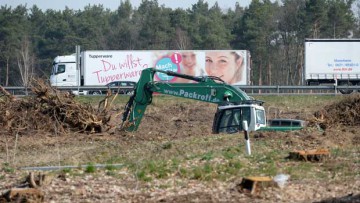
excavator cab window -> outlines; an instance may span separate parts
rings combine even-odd
[[[265,112],[266,111],[257,109],[256,112],[256,124],[266,125],[264,124],[266,124],[265,117]]]
[[[242,123],[245,119],[250,125],[250,118],[251,116],[250,107],[240,107],[242,108],[236,107],[238,108],[231,108],[220,110],[217,112],[215,118],[213,128],[214,133],[225,133],[230,134],[239,132],[243,130]]]

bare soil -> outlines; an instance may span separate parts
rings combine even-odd
[[[158,178],[148,182],[140,180],[126,168],[110,171],[98,169],[95,173],[87,173],[82,169],[74,169],[71,173],[62,171],[43,172],[52,178],[50,183],[40,188],[44,195],[44,202],[360,202],[360,116],[360,97],[357,95],[341,103],[329,106],[319,107],[319,111],[305,113],[294,110],[290,112],[283,111],[283,115],[290,118],[308,119],[311,129],[321,128],[323,130],[312,130],[306,129],[294,132],[259,132],[251,134],[252,142],[265,141],[272,143],[274,148],[290,151],[294,150],[313,149],[321,148],[328,149],[340,148],[345,149],[349,147],[353,149],[353,165],[349,166],[356,175],[351,177],[342,175],[348,171],[333,172],[331,176],[324,178],[317,177],[300,179],[290,179],[284,188],[272,187],[264,188],[261,193],[251,194],[242,190],[240,186],[242,176],[234,177],[222,181],[216,180],[206,181],[184,178],[177,174],[171,174],[164,178]],[[108,109],[100,114],[89,107],[79,107],[77,103],[67,102],[68,106],[77,106],[71,109],[78,116],[82,111],[88,120],[76,118],[79,122],[71,120],[71,124],[57,125],[67,119],[59,119],[52,113],[48,120],[42,115],[42,124],[35,120],[39,115],[39,108],[17,105],[16,102],[3,94],[0,101],[0,163],[9,163],[9,166],[4,164],[0,170],[0,194],[20,184],[29,173],[20,167],[32,166],[59,165],[78,165],[90,163],[103,163],[104,159],[121,154],[135,159],[146,159],[157,150],[161,150],[156,147],[167,141],[185,142],[191,139],[218,138],[211,134],[212,119],[217,106],[197,102],[183,103],[174,101],[168,104],[160,104],[155,101],[148,109],[137,132],[127,133],[115,129],[120,124],[120,115],[122,106]],[[318,166],[319,170],[325,165],[330,168],[337,168],[337,160],[331,159],[324,163],[310,163]],[[64,100],[58,99],[59,103],[50,108],[56,108],[59,104],[65,109]],[[279,162],[277,166],[280,170],[286,163]],[[280,136],[282,140],[281,145],[277,141]],[[11,109],[15,105],[18,111]],[[32,100],[28,105],[39,100]],[[184,149],[179,148],[180,154]],[[63,112],[70,112],[68,108]],[[164,155],[159,152],[159,156]],[[138,155],[143,154],[142,158]]]

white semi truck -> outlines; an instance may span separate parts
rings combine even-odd
[[[350,86],[360,85],[360,39],[305,39],[305,66],[304,77],[307,85],[313,85],[330,84],[341,87],[345,86],[349,87],[346,89],[340,89],[340,93],[347,94],[351,93],[354,91]]]
[[[83,87],[77,89],[85,91],[74,91],[75,94],[85,94],[98,93],[94,89],[94,87],[103,87],[107,84],[114,81],[129,81],[138,82],[142,69],[153,67],[160,70],[168,70],[184,74],[195,76],[202,76],[214,74],[206,70],[206,63],[220,63],[219,67],[212,69],[217,70],[224,69],[224,63],[230,63],[230,59],[221,58],[217,59],[211,58],[209,54],[217,52],[221,55],[231,54],[241,58],[241,70],[233,74],[239,74],[239,80],[229,84],[236,85],[246,85],[250,84],[250,55],[249,51],[243,50],[170,50],[144,51],[136,51],[132,50],[126,51],[104,50],[104,51],[97,50],[80,52],[77,48],[77,54],[62,56],[57,56],[54,60],[50,81],[52,86]],[[167,81],[170,83],[185,82],[179,78],[159,73],[156,76],[156,80]],[[88,92],[86,87],[92,87]],[[213,75],[223,78],[222,75]]]

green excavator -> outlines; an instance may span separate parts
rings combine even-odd
[[[208,76],[204,76],[198,77],[182,74],[176,72],[160,70],[153,68],[147,68],[142,71],[140,78],[134,90],[134,94],[130,98],[126,106],[123,114],[121,128],[127,131],[136,131],[140,124],[143,116],[147,107],[152,102],[153,93],[159,93],[172,96],[196,100],[217,104],[217,111],[214,118],[212,129],[213,133],[235,133],[243,131],[245,127],[247,131],[256,131],[266,127],[266,116],[262,101],[255,100],[248,96],[245,92],[234,86],[227,84],[218,77]],[[164,74],[167,78],[178,77],[194,81],[194,83],[170,83],[166,81],[158,81],[154,80],[155,74]],[[246,123],[247,126],[242,125]]]

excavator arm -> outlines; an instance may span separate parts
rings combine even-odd
[[[153,94],[155,92],[172,96],[191,99],[205,102],[218,104],[219,108],[218,109],[217,115],[220,115],[219,111],[224,112],[224,107],[230,107],[225,109],[233,109],[231,107],[246,105],[262,105],[261,101],[252,100],[246,93],[239,89],[224,82],[219,78],[206,76],[202,77],[196,77],[169,71],[158,70],[153,68],[148,68],[143,70],[140,78],[135,88],[134,94],[130,98],[125,108],[123,115],[121,128],[125,128],[126,131],[136,131],[148,105],[151,103]],[[171,83],[164,81],[155,81],[154,78],[155,74],[163,74],[170,76],[183,78],[195,81],[197,83]],[[220,126],[218,117],[214,121],[214,125]],[[213,130],[215,133],[220,132],[217,127]]]

